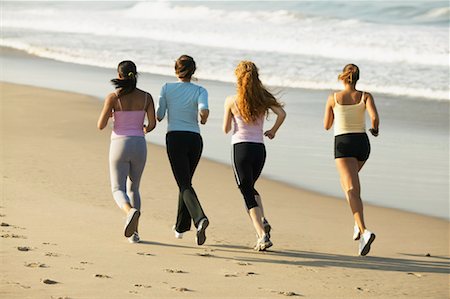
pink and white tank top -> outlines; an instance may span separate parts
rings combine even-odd
[[[118,100],[120,111],[114,111],[113,116],[114,120],[114,124],[112,133],[111,138],[112,139],[120,137],[133,136],[144,136],[143,127],[146,113],[145,108],[147,105],[147,94],[145,98],[144,110],[139,110],[123,111],[120,99],[119,97]]]
[[[234,144],[242,142],[264,143],[263,136],[264,114],[259,117],[256,121],[247,124],[239,114],[236,115],[232,114],[233,128],[231,143]],[[239,111],[235,100],[234,104],[237,112]]]

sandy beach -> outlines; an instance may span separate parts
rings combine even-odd
[[[140,234],[143,242],[130,245],[122,235],[124,216],[113,201],[109,188],[108,157],[110,130],[98,131],[95,124],[102,105],[98,99],[84,95],[1,82],[0,167],[1,187],[0,220],[1,224],[0,255],[0,298],[282,298],[287,296],[317,298],[449,298],[449,221],[396,210],[366,205],[366,222],[378,236],[368,257],[357,257],[357,243],[351,240],[353,224],[350,211],[345,201],[306,191],[263,178],[259,181],[258,188],[263,197],[267,216],[273,227],[273,247],[265,253],[252,252],[255,236],[234,180],[231,167],[202,159],[195,178],[194,185],[211,223],[207,231],[207,240],[204,246],[196,246],[194,232],[187,232],[182,240],[175,239],[171,228],[175,220],[177,191],[164,148],[149,143],[147,164],[141,185],[142,209]]]

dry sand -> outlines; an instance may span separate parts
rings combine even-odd
[[[0,212],[1,245],[0,298],[282,298],[286,296],[320,298],[449,298],[449,221],[380,207],[366,206],[366,222],[378,236],[368,257],[357,257],[357,243],[351,240],[353,223],[350,211],[345,201],[310,192],[265,179],[260,180],[257,187],[262,195],[267,216],[273,227],[273,246],[267,253],[252,252],[255,235],[246,213],[230,167],[202,159],[193,183],[211,223],[207,231],[207,240],[204,246],[196,246],[194,232],[187,232],[182,240],[175,239],[171,230],[175,217],[177,201],[177,190],[164,149],[149,143],[148,160],[141,187],[143,202],[140,231],[142,244],[129,244],[122,234],[124,217],[113,201],[109,187],[108,165],[109,129],[100,132],[96,128],[96,121],[102,105],[97,99],[82,95],[0,82],[1,99],[0,156],[1,195]]]

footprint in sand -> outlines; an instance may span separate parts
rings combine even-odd
[[[50,252],[48,252],[44,254],[46,255],[44,256],[55,257],[59,257],[59,254]]]
[[[24,263],[25,267],[34,268],[48,268],[48,266],[46,264],[38,262],[33,262],[29,263]]]
[[[20,246],[16,248],[20,251],[24,251],[24,252],[33,250],[29,247],[25,246]]]
[[[213,257],[215,256],[209,253],[205,252],[206,253],[197,253],[198,256],[207,257]]]
[[[172,287],[171,289],[175,291],[182,292],[188,292],[193,291],[189,289],[184,287]]]
[[[42,283],[50,285],[58,284],[61,282],[54,281],[56,280],[46,279],[41,279],[41,281]]]
[[[0,217],[5,217],[7,215],[3,214],[0,214]]]
[[[134,287],[141,288],[150,288],[153,286],[141,284],[135,284]]]
[[[410,272],[408,272],[407,275],[412,275],[418,278],[420,278],[424,275],[418,273]]]
[[[183,270],[171,269],[164,269],[165,272],[170,273],[188,273],[184,271]]]
[[[109,279],[113,277],[107,275],[101,274],[95,274],[94,277],[99,278],[105,278]]]
[[[141,252],[136,253],[139,255],[146,256],[155,256],[153,254],[149,253]]]
[[[271,292],[275,292],[280,295],[289,296],[301,296],[301,295],[291,291],[273,291]]]
[[[252,265],[251,263],[247,262],[236,262],[237,264],[241,266],[245,266]]]
[[[80,264],[88,264],[92,265],[93,263],[92,262],[82,261],[81,260]]]
[[[59,296],[59,297],[52,296],[49,298],[54,299],[72,299],[70,297],[64,296],[63,297]]]
[[[2,227],[8,227],[11,226],[7,223],[2,222],[0,225]]]
[[[4,234],[0,236],[0,237],[5,238],[15,238],[26,239],[28,238],[22,235],[12,234]]]
[[[45,245],[49,245],[56,246],[58,245],[55,243],[44,242],[41,244]]]
[[[250,276],[257,275],[257,273],[253,272],[237,272],[235,273],[231,273],[230,275],[230,273],[223,275],[226,277],[237,277]]]

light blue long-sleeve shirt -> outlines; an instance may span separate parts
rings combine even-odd
[[[198,133],[200,133],[200,129],[198,123],[198,114],[199,110],[204,110],[208,109],[208,94],[206,89],[198,85],[188,82],[177,82],[175,83],[166,83],[162,88],[160,93],[158,109],[157,110],[157,116],[160,120],[164,118],[167,110],[168,118],[168,131],[188,131]]]

